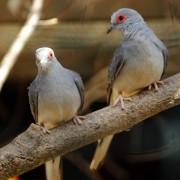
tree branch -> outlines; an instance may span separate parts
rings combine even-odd
[[[20,31],[17,35],[16,39],[14,41],[6,54],[2,60],[0,64],[0,92],[11,70],[16,62],[17,59],[19,55],[23,49],[30,37],[33,33],[35,29],[38,24],[40,16],[41,8],[42,10],[43,2],[45,0],[40,0],[38,1],[34,0],[30,11],[29,16],[26,22]]]
[[[55,156],[62,155],[81,147],[98,140],[99,139],[110,134],[121,132],[131,128],[135,125],[148,118],[160,112],[176,105],[180,104],[180,73],[165,80],[164,86],[160,88],[158,92],[152,91],[144,91],[139,94],[132,97],[133,102],[126,102],[126,106],[125,110],[121,110],[120,106],[114,107],[107,107],[95,112],[88,114],[82,125],[76,126],[71,120],[65,123],[58,127],[51,130],[51,134],[43,134],[43,132],[39,130],[38,126],[31,124],[29,128],[23,133],[13,140],[11,143],[0,149],[0,179],[2,180],[19,175],[32,169],[44,163],[48,160],[55,157]]]

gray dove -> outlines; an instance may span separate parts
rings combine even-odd
[[[36,77],[30,85],[28,94],[29,98],[30,108],[33,116],[36,122],[43,131],[45,133],[49,133],[49,129],[59,126],[60,124],[69,120],[73,119],[75,123],[80,124],[82,119],[85,118],[82,116],[76,116],[81,111],[84,101],[84,87],[81,78],[78,73],[74,72],[63,67],[56,58],[53,50],[47,47],[43,47],[36,50],[35,56],[36,58],[36,64],[38,68],[38,73]],[[47,180],[61,180],[60,165],[60,157],[56,157],[55,159],[47,162],[46,165],[46,172]]]
[[[120,31],[123,36],[123,40],[120,44],[115,51],[110,65],[108,71],[108,76],[107,99],[109,104],[114,106],[120,101],[123,110],[125,107],[124,100],[131,100],[130,96],[134,95],[143,89],[147,87],[150,89],[155,88],[153,89],[158,90],[158,85],[164,84],[160,80],[164,73],[167,65],[168,53],[166,47],[148,26],[145,22],[141,15],[135,10],[126,8],[122,8],[112,14],[111,19],[112,26],[108,29],[107,34],[116,29]],[[98,145],[94,156],[89,169],[98,169],[103,162],[113,137],[113,135],[110,135],[98,141]]]

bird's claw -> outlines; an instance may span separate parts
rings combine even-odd
[[[49,130],[45,128],[43,124],[37,124],[35,125],[39,126],[40,130],[42,130],[44,134],[50,134],[50,131]]]
[[[74,115],[76,116],[72,116],[74,117],[72,118],[75,124],[81,125],[82,124],[82,120],[86,119],[85,118],[85,116],[80,116]]]
[[[124,100],[128,101],[132,101],[132,98],[128,97],[124,97],[120,94],[119,94],[117,99],[115,101],[113,105],[114,108],[116,106],[118,102],[121,102],[122,109],[124,110],[125,109]]]
[[[159,89],[158,85],[164,85],[164,82],[162,81],[157,81],[153,83],[148,86],[148,90],[152,90],[154,87],[155,91],[156,91],[160,90]]]

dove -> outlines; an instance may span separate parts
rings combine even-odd
[[[45,133],[50,133],[49,129],[59,126],[60,124],[69,120],[73,119],[76,124],[81,124],[81,120],[85,117],[76,115],[82,110],[84,99],[84,88],[82,80],[79,74],[75,72],[68,69],[64,68],[56,58],[54,52],[51,48],[43,47],[36,50],[35,54],[36,60],[36,64],[38,68],[38,74],[30,85],[28,93],[31,112],[36,122],[43,131]],[[46,163],[46,174],[47,180],[59,180],[63,178],[60,172],[60,157],[56,157],[56,158]]]
[[[131,96],[139,92],[145,88],[152,89],[158,90],[158,85],[164,84],[160,80],[164,73],[166,69],[167,65],[168,53],[167,49],[160,39],[153,32],[148,26],[141,15],[136,11],[132,9],[126,8],[122,8],[113,13],[111,17],[111,27],[107,30],[107,34],[114,30],[118,30],[123,34],[123,39],[119,46],[115,50],[112,60],[108,69],[107,101],[110,105],[114,106],[120,101],[122,109],[126,109],[125,108],[124,100],[131,100]],[[90,165],[90,169],[95,170],[99,168],[102,164],[109,148],[111,142],[113,138],[113,135],[110,135],[98,141],[97,148],[92,161]]]

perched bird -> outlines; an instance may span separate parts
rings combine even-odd
[[[36,77],[30,85],[28,94],[29,98],[30,107],[33,117],[44,133],[49,133],[49,129],[56,127],[62,123],[71,119],[73,119],[76,123],[80,124],[82,119],[85,117],[81,116],[77,116],[77,114],[82,108],[84,101],[84,87],[81,78],[78,73],[74,72],[63,67],[56,58],[53,50],[47,47],[43,47],[36,50],[35,56],[36,58],[36,62],[38,69],[38,73]],[[47,180],[59,180],[62,178],[60,172],[60,157],[58,157],[53,160],[46,162],[46,172]]]
[[[166,48],[162,42],[158,38],[145,22],[141,15],[135,10],[126,8],[122,8],[112,14],[111,19],[112,26],[108,29],[107,33],[109,33],[113,30],[117,29],[122,32],[123,37],[123,41],[117,48],[114,53],[112,60],[108,70],[108,77],[107,98],[109,105],[116,105],[120,101],[123,110],[125,107],[124,100],[129,100],[129,97],[137,93],[148,86],[151,90],[153,86],[158,91],[158,84],[164,84],[160,80],[165,71],[167,64],[168,53]],[[102,163],[105,157],[111,142],[113,135],[109,135],[101,140],[100,139],[93,159],[90,166],[91,169],[97,169]]]

